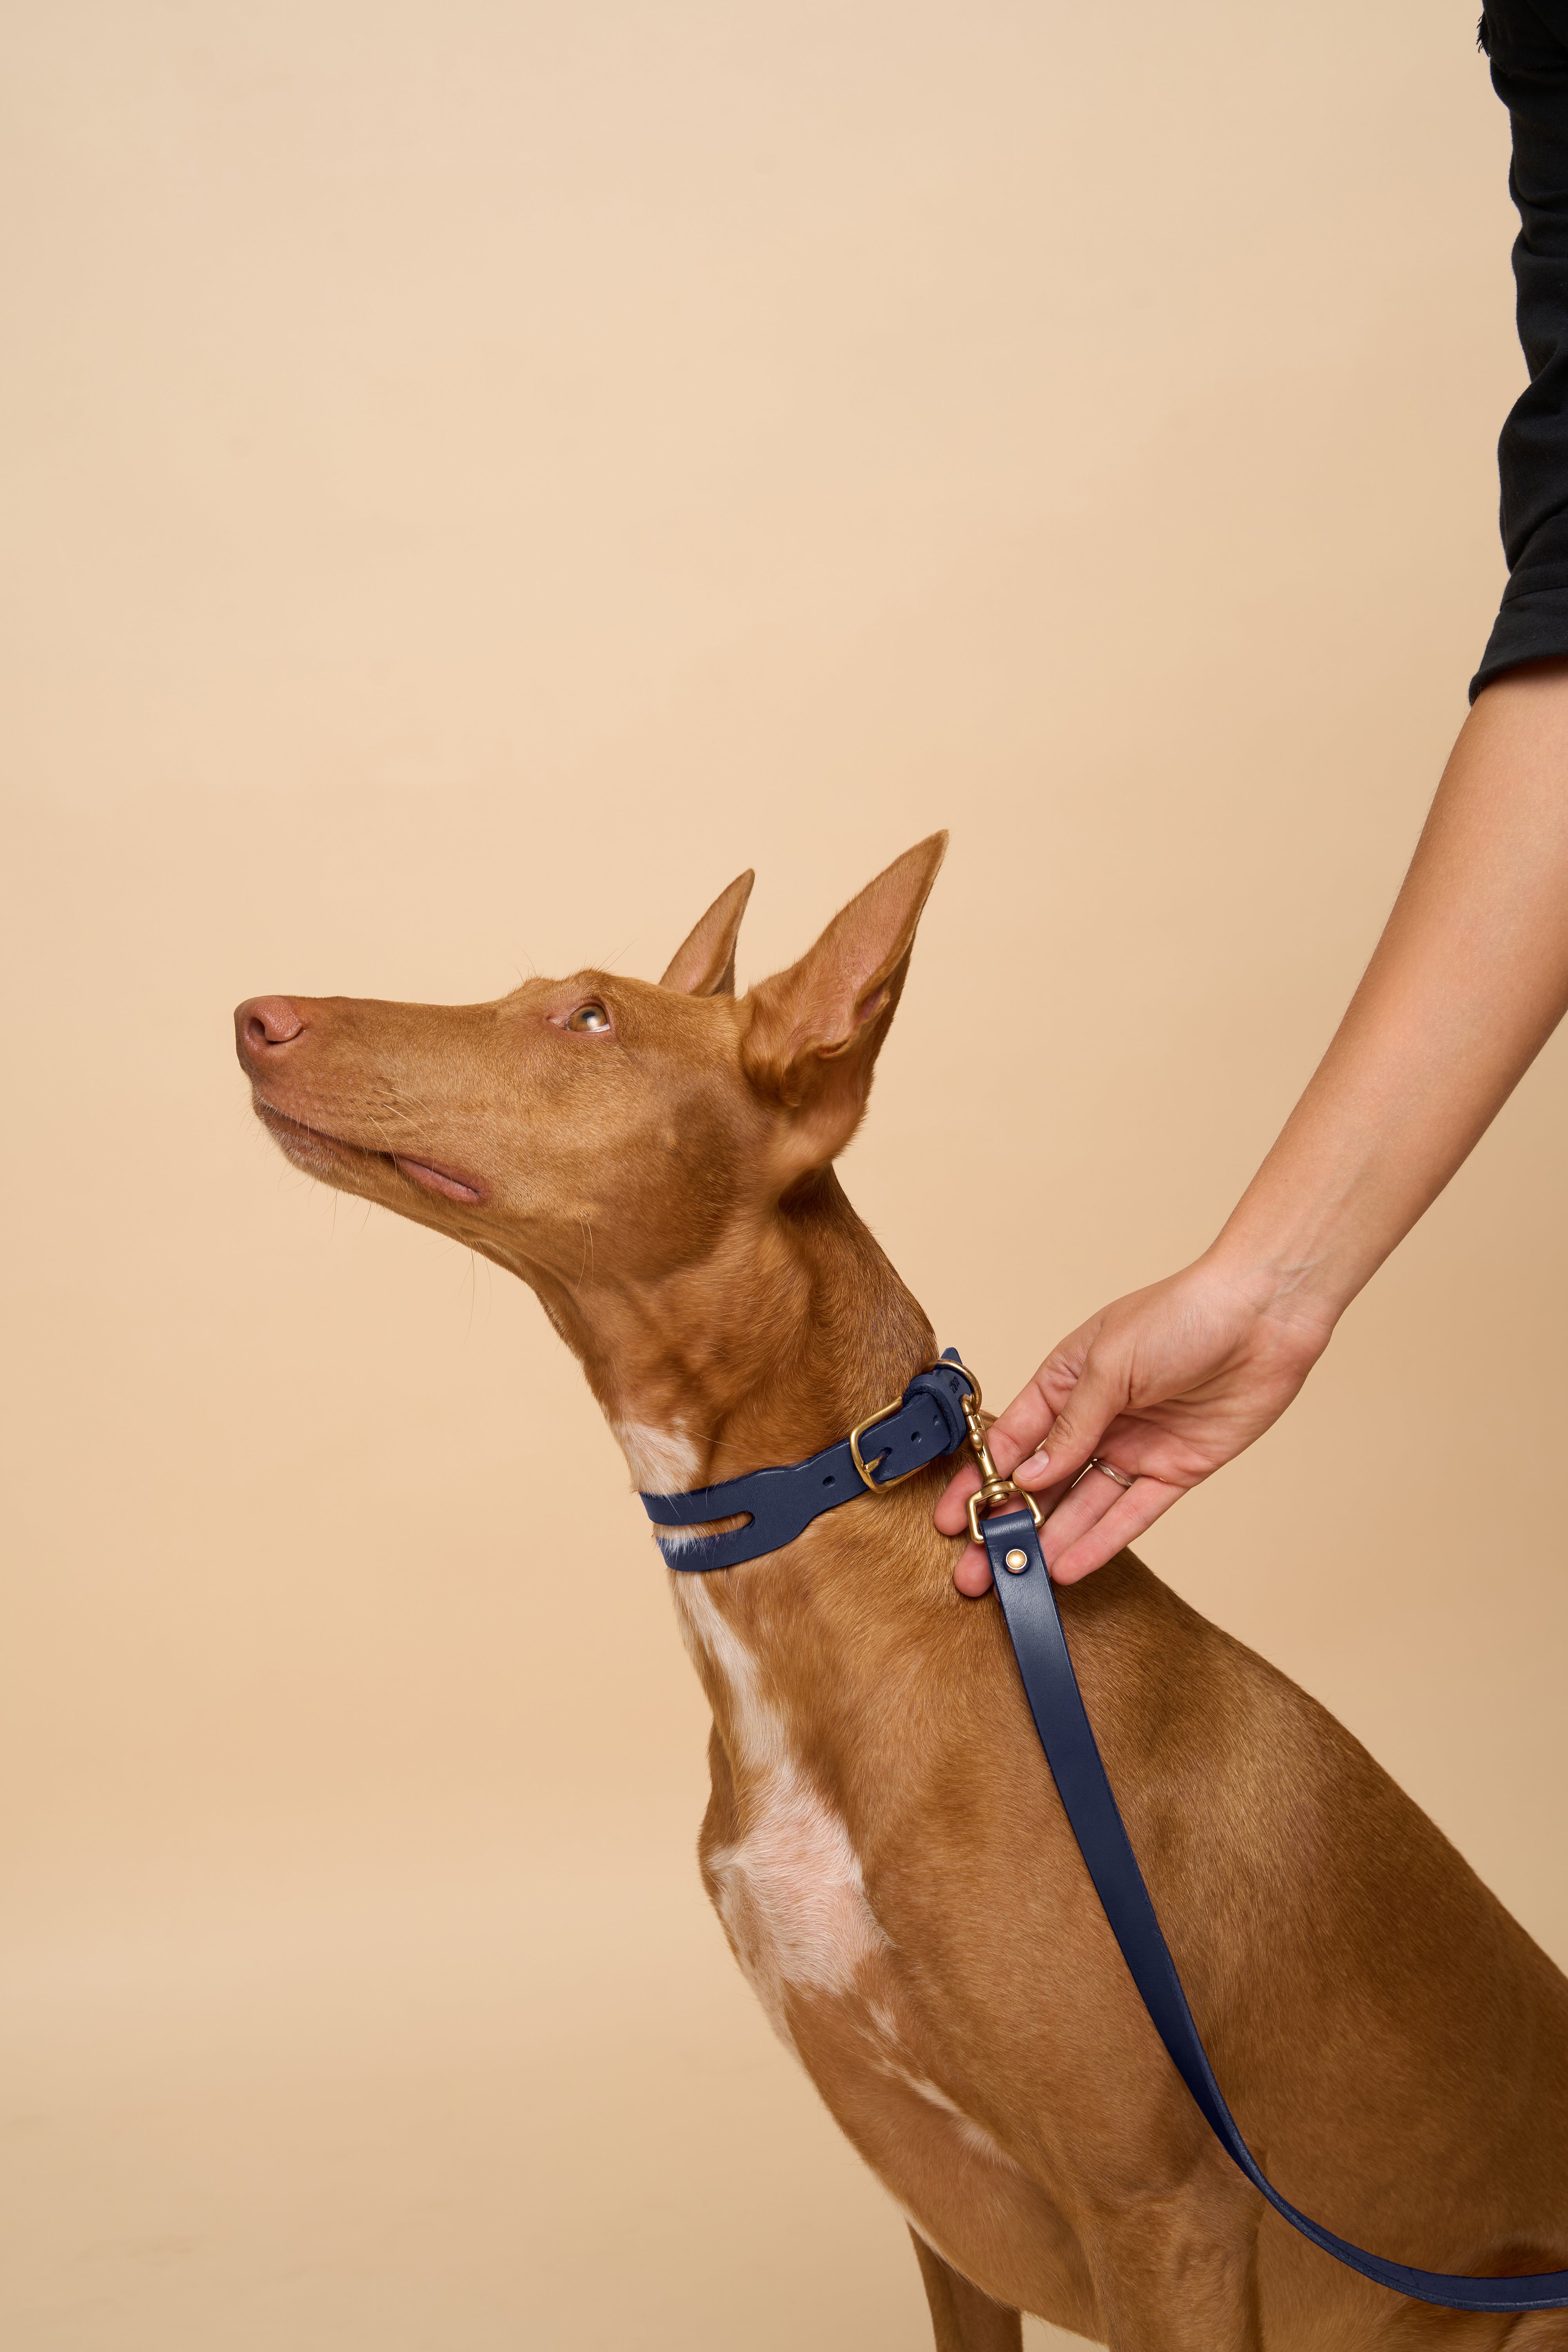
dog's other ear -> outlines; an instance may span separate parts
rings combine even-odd
[[[674,956],[660,982],[663,987],[699,996],[734,993],[735,950],[740,925],[754,882],[754,872],[749,868],[727,887],[700,920]]]
[[[876,1059],[901,993],[919,919],[946,849],[948,835],[939,831],[902,855],[834,918],[814,947],[793,968],[756,985],[747,996],[752,1016],[742,1051],[747,1076],[762,1094],[797,1114],[791,1126],[793,1174],[826,1163],[848,1142],[865,1109]]]

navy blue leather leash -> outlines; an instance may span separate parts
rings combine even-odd
[[[1030,1706],[1065,1811],[1131,1974],[1165,2048],[1210,2126],[1236,2164],[1279,2214],[1319,2248],[1379,2284],[1408,2297],[1457,2309],[1497,2314],[1568,2306],[1568,2273],[1478,2279],[1426,2271],[1367,2253],[1303,2214],[1270,2184],[1248,2149],[1215,2081],[1107,1777],[1076,1679],[1037,1529],[1026,1509],[983,1520],[981,1531]]]
[[[1479,2278],[1424,2271],[1364,2252],[1313,2221],[1275,2189],[1250,2153],[1215,2078],[1117,1805],[1083,1705],[1041,1547],[1038,1507],[992,1465],[978,1416],[979,1387],[950,1349],[932,1371],[918,1376],[899,1402],[858,1426],[849,1438],[805,1462],[677,1496],[643,1496],[649,1517],[674,1528],[747,1512],[751,1522],[730,1534],[663,1547],[671,1568],[702,1570],[737,1565],[792,1540],[818,1515],[864,1493],[881,1491],[971,1438],[981,1464],[984,1486],[969,1505],[971,1530],[985,1549],[1035,1724],[1070,1826],[1132,1979],[1168,2053],[1204,2116],[1233,2161],[1280,2215],[1317,2247],[1387,2289],[1426,2304],[1493,2315],[1568,2307],[1568,2271],[1526,2276]],[[1005,1500],[1016,1507],[985,1517]]]

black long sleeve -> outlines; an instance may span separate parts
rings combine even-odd
[[[1471,699],[1500,673],[1523,661],[1568,654],[1568,5],[1559,0],[1488,0],[1479,30],[1480,45],[1489,57],[1494,88],[1510,110],[1514,148],[1509,184],[1521,224],[1513,249],[1518,330],[1531,380],[1504,423],[1499,446],[1501,531],[1510,572],[1500,612],[1470,689]]]

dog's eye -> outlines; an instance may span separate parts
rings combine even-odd
[[[596,1033],[608,1030],[611,1025],[608,1013],[602,1003],[591,1001],[576,1007],[568,1017],[565,1025],[569,1031],[580,1033]]]

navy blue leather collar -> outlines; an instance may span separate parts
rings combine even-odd
[[[879,1492],[959,1448],[967,1432],[961,1400],[973,1384],[951,1348],[932,1369],[915,1376],[900,1400],[863,1423],[848,1437],[796,1465],[768,1468],[704,1488],[674,1495],[643,1494],[640,1498],[655,1525],[682,1528],[746,1513],[750,1523],[723,1534],[659,1542],[668,1567],[683,1571],[703,1571],[740,1565],[791,1543],[818,1517],[870,1491]]]

